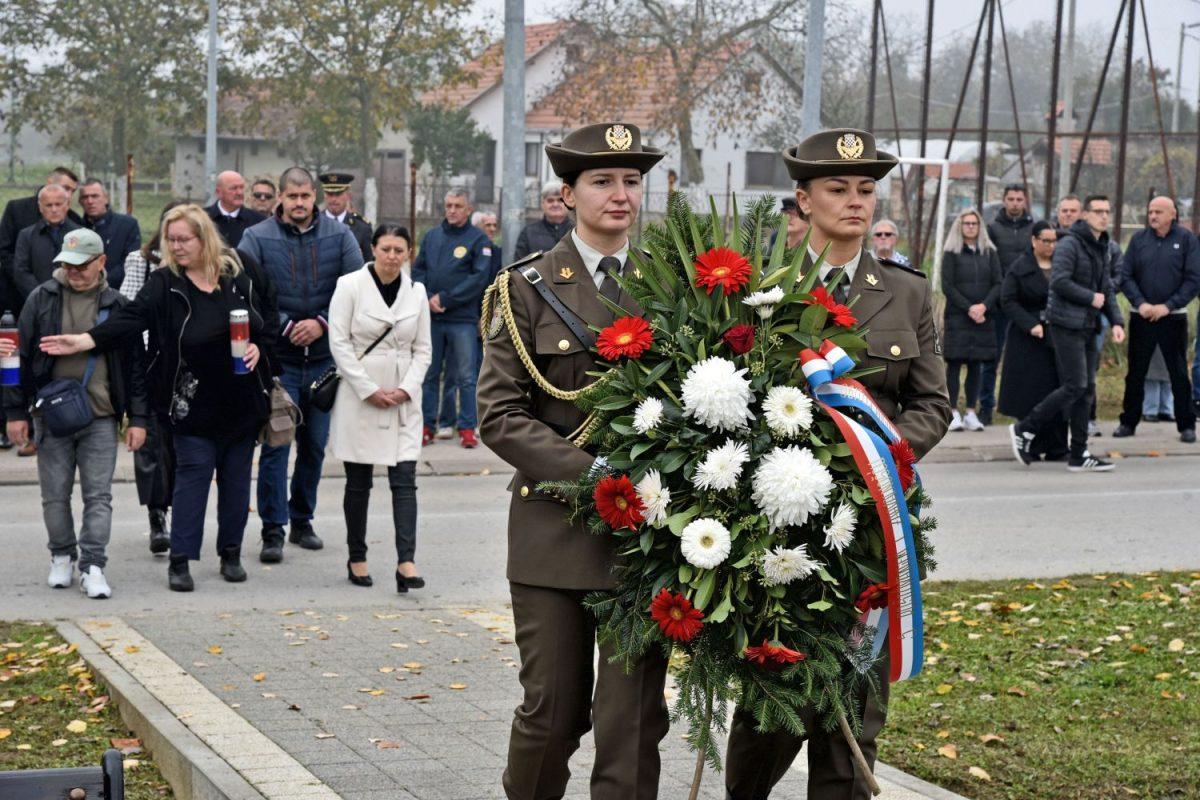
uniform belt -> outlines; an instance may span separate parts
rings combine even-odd
[[[518,271],[532,285],[542,298],[556,313],[586,350],[590,350],[594,346],[595,336],[583,321],[562,303],[556,295],[546,286],[542,277],[535,267],[529,266]]]

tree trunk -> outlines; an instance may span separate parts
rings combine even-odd
[[[683,113],[677,122],[677,130],[681,154],[681,171],[680,180],[683,185],[698,185],[704,182],[704,173],[701,161],[695,149],[692,122],[689,114]]]
[[[126,129],[125,116],[118,109],[114,109],[115,113],[112,122],[111,140],[110,171],[114,180],[119,180],[124,173],[124,169],[126,150]]]
[[[365,192],[366,181],[372,174],[372,154],[376,144],[376,129],[374,124],[373,95],[369,87],[360,84],[359,104],[359,163],[362,170],[362,187]]]

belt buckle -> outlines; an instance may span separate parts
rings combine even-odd
[[[532,285],[536,285],[542,281],[542,277],[535,267],[530,266],[521,271],[522,276]]]

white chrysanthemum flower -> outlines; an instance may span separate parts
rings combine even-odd
[[[760,566],[763,583],[768,586],[786,584],[811,574],[819,568],[819,563],[808,556],[806,546],[802,544],[794,548],[779,546],[763,554]]]
[[[662,401],[653,397],[648,397],[639,403],[634,413],[633,426],[638,433],[645,434],[656,427],[662,419],[664,412],[664,405]]]
[[[722,490],[731,489],[736,486],[744,465],[749,459],[748,445],[730,440],[723,445],[708,452],[704,460],[697,468],[692,480],[694,485],[699,489]]]
[[[825,529],[825,545],[840,553],[853,541],[856,524],[856,514],[854,508],[846,502],[841,502],[837,509],[833,511],[829,525]]]
[[[693,566],[703,569],[713,569],[725,561],[729,554],[731,546],[730,532],[717,520],[710,518],[700,518],[691,522],[683,529],[681,537],[681,551],[686,560]]]
[[[644,519],[651,524],[657,524],[667,519],[667,509],[670,502],[671,494],[669,489],[663,485],[659,471],[651,468],[635,486],[636,491],[644,507]]]
[[[697,363],[690,368],[681,386],[682,400],[686,415],[694,418],[710,429],[718,431],[732,430],[745,428],[752,415],[749,406],[753,399],[749,380],[745,378],[746,368],[738,369],[732,361],[713,356]]]
[[[788,438],[794,438],[803,430],[807,430],[813,423],[813,402],[801,389],[791,386],[773,386],[768,392],[763,404],[763,409],[769,428],[777,435]]]
[[[774,308],[785,296],[782,287],[776,286],[769,290],[754,292],[742,300],[743,304],[756,310],[760,318],[767,319],[773,314]]]
[[[753,477],[753,498],[762,512],[768,516],[772,530],[787,526],[806,524],[810,515],[818,514],[827,503],[833,486],[833,477],[809,450],[795,445],[784,448],[777,447],[761,459]]]

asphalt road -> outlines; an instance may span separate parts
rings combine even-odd
[[[342,479],[324,480],[316,525],[328,547],[315,553],[288,546],[283,564],[267,567],[257,562],[258,523],[252,514],[244,560],[250,575],[248,583],[232,586],[219,579],[213,548],[216,509],[210,506],[204,561],[192,566],[198,589],[188,596],[166,591],[166,560],[149,555],[144,514],[132,483],[114,486],[114,525],[107,572],[115,597],[106,601],[87,601],[76,588],[52,591],[45,584],[48,557],[37,486],[2,486],[0,495],[0,618],[51,618],[114,614],[320,607],[477,605],[496,607],[508,602],[504,572],[508,475],[466,477],[424,477],[419,484],[420,511],[417,560],[430,585],[426,589],[397,596],[389,572],[394,552],[390,539],[390,505],[385,480],[376,480],[371,519],[372,572],[378,582],[372,589],[355,588],[344,579],[346,553],[341,520]],[[1084,572],[1200,567],[1200,457],[1125,459],[1112,474],[1072,475],[1059,465],[1025,469],[1012,462],[929,464],[921,472],[936,501],[933,511],[940,521],[934,539],[940,566],[933,579],[1045,577]]]

